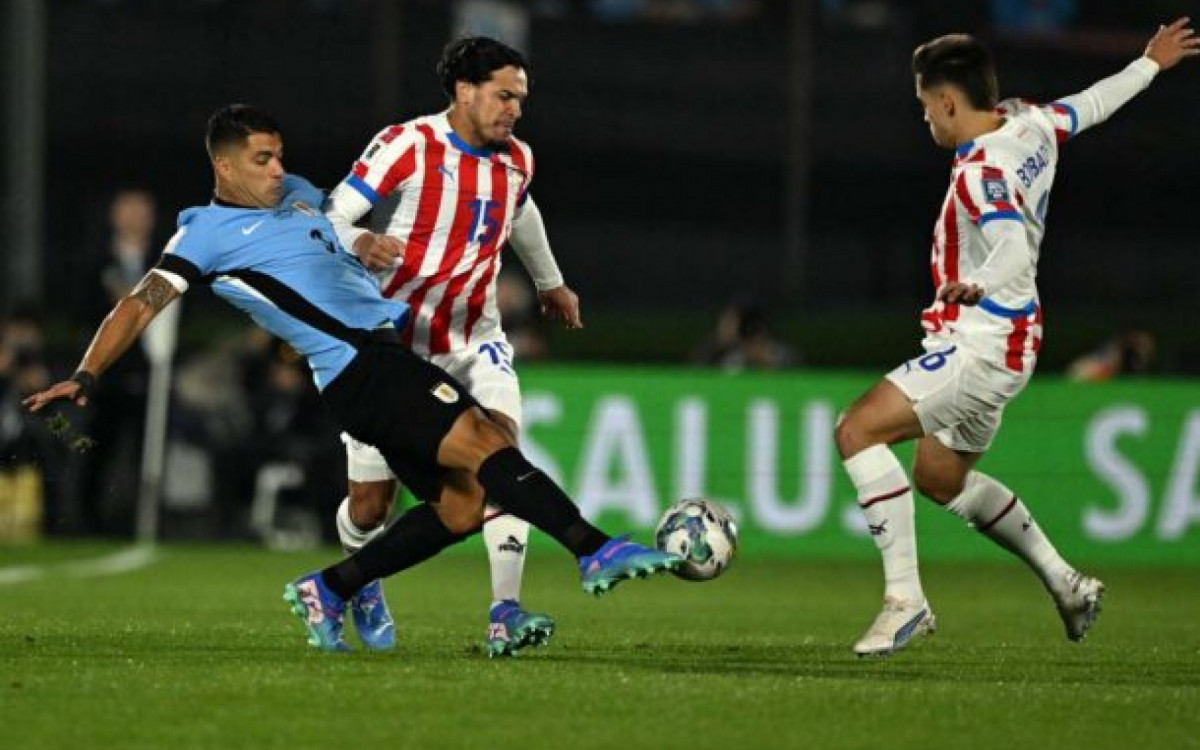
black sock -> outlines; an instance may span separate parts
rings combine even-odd
[[[356,553],[322,571],[322,577],[327,587],[341,598],[348,599],[373,580],[386,577],[411,567],[432,557],[445,548],[469,536],[452,534],[441,522],[433,508],[424,502],[403,514],[382,534],[363,547]]]
[[[530,523],[552,537],[578,557],[590,555],[597,551],[610,537],[583,519],[577,507],[563,491],[543,472],[534,466],[514,447],[508,447],[494,453],[483,462],[477,473],[478,479],[485,489],[489,499],[506,511]]]

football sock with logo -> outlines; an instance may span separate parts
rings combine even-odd
[[[385,525],[381,524],[375,528],[364,531],[355,524],[350,515],[350,500],[346,496],[340,505],[335,516],[338,535],[343,549],[349,554],[353,554],[379,535],[384,531]]]
[[[1037,574],[1048,588],[1062,587],[1066,574],[1071,570],[1035,521],[1027,508],[1012,491],[990,476],[972,470],[967,476],[963,491],[946,506],[948,510],[967,521],[970,525],[1000,546],[1024,560]]]
[[[482,532],[489,558],[494,603],[506,600],[519,601],[527,541],[529,533],[529,524],[489,504],[485,509],[485,521]]]
[[[352,555],[322,571],[322,576],[329,589],[344,599],[348,599],[369,582],[395,574],[432,557],[445,548],[464,539],[467,535],[455,535],[444,526],[431,506],[425,503],[421,503],[403,514],[377,538]]]
[[[874,445],[845,460],[843,464],[857,492],[859,504],[866,518],[870,532],[882,556],[885,576],[885,596],[919,602],[925,599],[919,576],[915,533],[913,496],[908,479],[901,465],[889,448],[882,445]]]
[[[495,452],[484,461],[477,472],[477,476],[491,502],[512,514],[530,523],[549,535],[578,557],[583,557],[594,553],[610,539],[607,535],[583,519],[577,507],[563,491],[543,472],[532,465],[516,447],[508,447]]]

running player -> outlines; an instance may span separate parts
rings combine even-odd
[[[534,162],[529,146],[511,135],[528,93],[528,65],[518,51],[485,36],[456,39],[445,46],[437,70],[451,106],[447,111],[386,128],[370,142],[346,179],[331,192],[325,209],[344,247],[349,248],[378,276],[384,296],[409,303],[414,319],[403,335],[414,352],[429,359],[462,382],[515,444],[520,431],[521,397],[512,355],[496,306],[496,291],[501,249],[508,240],[535,282],[543,310],[573,328],[582,327],[577,296],[566,286],[550,248],[540,213],[529,192]],[[489,656],[512,655],[524,647],[546,643],[555,625],[548,615],[524,611],[519,602],[529,525],[489,505],[483,532],[491,569],[493,595],[486,644]],[[343,546],[352,553],[382,531],[398,486],[394,475],[375,448],[346,437],[349,494],[337,510],[337,526]],[[393,625],[377,581],[350,605],[363,640],[385,649],[394,641]],[[370,229],[355,227],[366,216]]]
[[[1019,498],[999,481],[974,469],[998,431],[1004,406],[1024,388],[1032,374],[1042,336],[1042,311],[1035,283],[1037,260],[1060,148],[1064,142],[1102,121],[1150,84],[1155,75],[1200,52],[1186,17],[1155,33],[1141,59],[1083,92],[1041,107],[1018,99],[999,102],[992,56],[978,40],[966,35],[943,36],[919,47],[913,57],[916,91],[936,145],[955,150],[950,187],[935,227],[931,261],[936,298],[922,316],[925,354],[899,366],[849,407],[836,429],[836,442],[883,560],[886,585],[882,611],[853,649],[860,655],[886,655],[905,646],[914,636],[934,631],[935,619],[919,580],[913,517],[913,495],[903,469],[888,445],[917,438],[913,474],[918,490],[1024,561],[1039,576],[1055,602],[1071,641],[1081,640],[1099,612],[1104,583],[1077,571],[1062,559]]]
[[[604,534],[581,517],[578,509],[549,477],[525,460],[509,433],[495,423],[455,379],[401,344],[399,335],[410,314],[406,303],[383,298],[364,266],[341,248],[332,226],[319,209],[323,195],[304,180],[283,172],[281,131],[271,116],[253,107],[233,104],[210,117],[206,141],[216,182],[213,203],[181,212],[178,229],[158,263],[103,321],[73,377],[23,401],[34,412],[61,398],[85,406],[93,384],[131,345],[159,312],[194,284],[210,284],[216,294],[251,316],[258,325],[286,341],[308,361],[321,397],[343,429],[356,439],[379,447],[394,473],[424,502],[403,514],[377,539],[341,562],[286,584],[285,597],[308,630],[310,644],[326,650],[349,650],[342,633],[345,603],[370,582],[410,568],[478,530],[483,518],[482,490],[462,485],[463,478],[484,489],[497,505],[542,529],[576,556],[585,592],[600,595],[622,581],[678,567],[681,558]]]

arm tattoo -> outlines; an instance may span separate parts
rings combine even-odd
[[[148,306],[156,313],[160,311],[179,294],[175,287],[161,275],[152,272],[147,274],[133,291],[130,296]]]

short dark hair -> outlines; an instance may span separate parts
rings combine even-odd
[[[924,90],[943,84],[950,84],[958,87],[966,96],[972,107],[981,110],[989,110],[995,107],[999,99],[998,84],[993,57],[987,47],[974,37],[966,34],[949,34],[932,40],[918,47],[913,54],[912,66],[914,75],[920,77],[919,84]]]
[[[231,104],[215,111],[208,120],[206,132],[206,147],[211,159],[220,150],[230,145],[241,145],[249,135],[257,133],[281,134],[281,129],[272,115],[263,109],[248,104]]]
[[[445,92],[452,102],[455,96],[455,86],[458,81],[465,81],[472,84],[480,84],[490,79],[493,72],[509,65],[522,69],[530,76],[529,66],[523,55],[517,50],[494,39],[486,37],[462,37],[446,43],[436,69]]]

